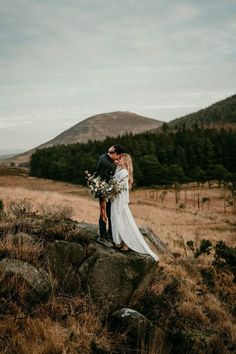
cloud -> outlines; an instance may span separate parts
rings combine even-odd
[[[72,125],[90,115],[115,110],[128,110],[167,120],[203,107],[234,93],[235,88],[236,8],[235,2],[230,0],[209,2],[201,1],[168,0],[164,2],[159,0],[122,0],[118,1],[102,0],[95,1],[89,0],[50,0],[46,1],[28,0],[2,0],[0,6],[0,93],[2,100],[0,107],[0,118],[1,126],[19,124],[32,126],[41,124],[41,133],[47,136],[47,119],[58,120],[60,129],[70,124]],[[8,116],[8,124],[3,118]]]

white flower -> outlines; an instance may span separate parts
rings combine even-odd
[[[99,197],[103,197],[110,200],[114,200],[114,199],[119,193],[125,189],[123,185],[122,186],[122,181],[118,181],[114,179],[112,179],[108,182],[102,180],[100,176],[94,178],[92,174],[91,176],[88,171],[85,171],[88,186],[91,191],[92,196],[96,198],[99,194]]]

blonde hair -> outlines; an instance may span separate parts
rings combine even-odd
[[[126,168],[128,172],[129,180],[128,178],[129,185],[129,189],[131,189],[133,182],[133,164],[132,159],[130,155],[126,153],[123,153],[122,155],[125,165]]]

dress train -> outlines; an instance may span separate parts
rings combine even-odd
[[[114,178],[121,181],[126,189],[121,192],[111,203],[111,219],[112,233],[113,241],[118,245],[123,241],[129,248],[139,253],[152,255],[151,256],[158,262],[158,257],[150,248],[144,239],[138,228],[138,227],[133,217],[128,204],[129,202],[129,198],[128,171],[125,169],[117,169]]]

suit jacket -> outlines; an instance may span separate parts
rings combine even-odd
[[[101,178],[107,182],[109,181],[111,177],[115,174],[116,169],[116,165],[114,164],[112,159],[111,159],[107,153],[103,154],[103,156],[102,154],[98,160],[95,173],[96,176],[100,176]]]

